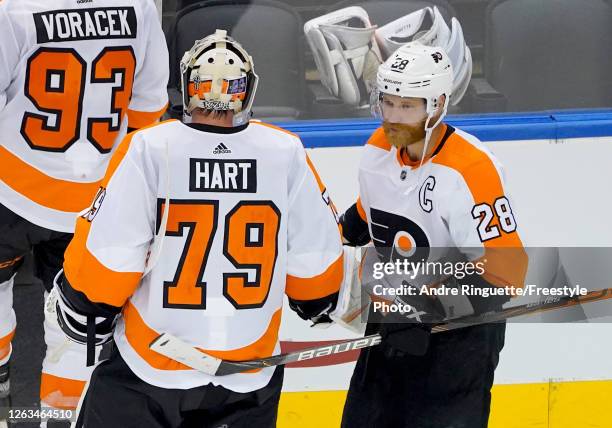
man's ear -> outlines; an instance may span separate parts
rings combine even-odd
[[[438,110],[441,112],[443,109],[446,102],[446,96],[447,95],[443,94],[438,98],[438,106],[439,106]]]
[[[435,114],[432,118],[432,123],[436,123],[439,118],[444,110],[444,106],[446,102],[446,95],[442,94],[438,99],[438,108]]]

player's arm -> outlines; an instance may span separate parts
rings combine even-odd
[[[168,103],[167,87],[169,75],[168,63],[169,63],[167,46],[165,38],[157,13],[154,2],[148,2],[144,8],[144,19],[148,32],[143,35],[146,41],[146,50],[142,63],[137,65],[134,81],[131,100],[128,109],[128,127],[129,131],[145,127],[159,120],[166,110]]]
[[[339,289],[343,278],[343,251],[334,208],[323,184],[304,150],[300,147],[296,153],[292,170],[292,180],[289,191],[288,236],[288,249],[286,291],[291,308],[303,319],[310,319],[316,322],[323,318],[336,307]]]
[[[517,221],[515,208],[504,185],[503,174],[500,167],[497,167],[487,158],[470,166],[463,174],[463,178],[448,204],[448,226],[455,245],[463,252],[467,259],[478,265],[478,271],[459,280],[461,284],[468,284],[477,288],[493,290],[499,287],[512,289],[523,288],[528,264],[528,258],[520,236],[520,227]],[[485,297],[474,295],[467,296],[476,314],[498,309],[512,297],[511,293],[497,296]]]
[[[371,238],[369,232],[366,214],[361,202],[361,199],[358,198],[355,204],[348,208],[340,217],[340,223],[342,227],[342,232],[343,244],[351,246],[363,246],[370,242]]]
[[[6,92],[12,80],[13,74],[17,67],[19,60],[20,47],[15,33],[14,28],[8,13],[8,4],[0,2],[0,27],[2,30],[2,37],[0,37],[0,111],[5,107],[7,100],[7,96]]]
[[[127,135],[117,149],[111,160],[101,187],[90,209],[77,218],[75,234],[65,253],[64,276],[59,282],[59,315],[66,314],[74,320],[77,314],[80,321],[94,317],[101,328],[110,327],[112,323],[104,322],[115,317],[140,283],[150,243],[153,238],[156,198],[145,177],[150,176],[137,146],[141,133]],[[67,331],[78,336],[79,331]],[[65,321],[63,327],[71,328]],[[81,325],[80,330],[87,328]]]

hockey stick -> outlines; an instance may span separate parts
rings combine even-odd
[[[307,348],[302,350],[249,361],[226,361],[204,353],[168,333],[163,333],[150,344],[150,348],[156,352],[194,369],[210,375],[221,376],[239,373],[250,370],[259,369],[322,357],[374,346],[380,344],[382,339],[379,333],[355,339],[348,339],[332,344]],[[453,319],[452,321],[435,325],[432,329],[433,334],[476,325],[497,322],[524,315],[531,315],[542,312],[570,307],[580,304],[604,300],[612,298],[612,288],[600,290],[589,292],[585,295],[572,297],[564,296],[552,296],[542,301],[529,303],[504,309],[499,312],[492,312],[479,315],[470,315]]]

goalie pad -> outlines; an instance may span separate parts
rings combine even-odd
[[[439,12],[437,8],[426,7],[406,15],[388,23],[376,30],[375,37],[382,53],[385,59],[392,55],[399,47],[409,42],[416,41],[428,46],[442,46],[450,37],[450,31]],[[425,29],[427,25],[430,29]]]
[[[370,302],[369,296],[362,296],[362,291],[360,274],[362,257],[362,248],[344,246],[344,278],[339,293],[338,302],[335,310],[329,314],[330,318],[338,324],[362,336],[365,332],[366,318],[369,310]]]
[[[371,25],[367,12],[362,7],[352,6],[309,20],[304,26],[304,31],[309,45],[312,51],[322,84],[328,89],[330,93],[349,105],[358,106],[362,100],[368,100],[371,85],[374,81],[378,65],[382,62],[380,53],[374,39],[374,34],[376,27]]]
[[[450,98],[450,105],[457,105],[465,93],[472,74],[472,59],[470,50],[465,41],[461,25],[456,18],[452,18],[450,30],[436,6],[421,9],[404,16],[381,27],[375,31],[375,38],[385,59],[392,55],[399,47],[409,42],[418,42],[427,46],[440,46],[446,51],[450,58],[453,69],[453,83],[452,94]]]

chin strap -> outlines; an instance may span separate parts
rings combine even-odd
[[[428,126],[432,118],[434,113],[429,113],[424,126],[425,131],[425,135],[423,148],[419,164],[419,174],[417,180],[406,189],[404,195],[411,193],[417,186],[420,182],[422,177],[423,171],[422,166],[425,162],[425,158],[428,148],[433,130],[441,123],[446,114],[447,104],[445,100],[443,111],[438,120],[431,126]]]

